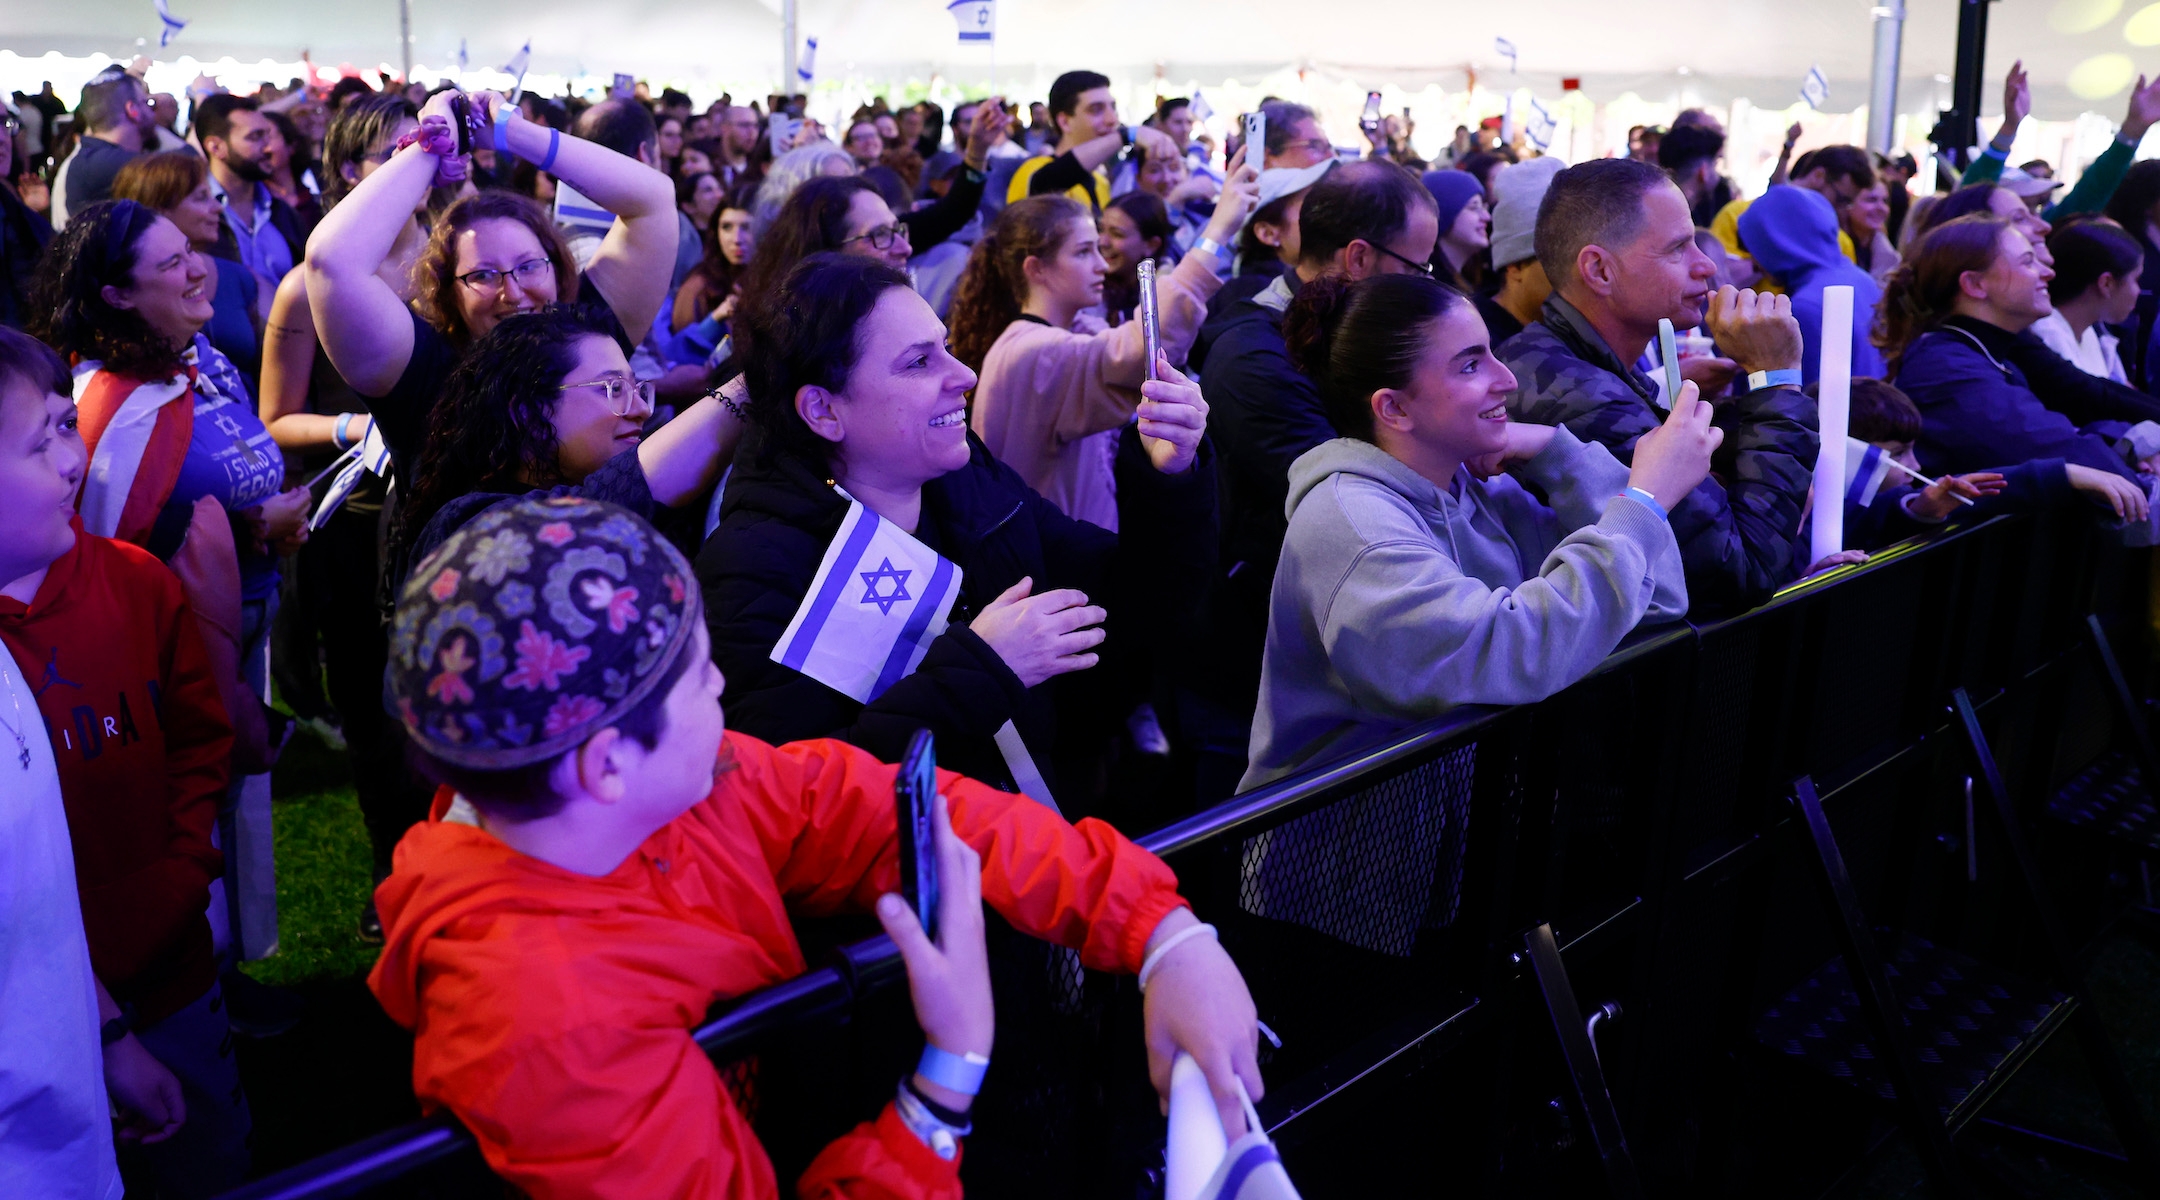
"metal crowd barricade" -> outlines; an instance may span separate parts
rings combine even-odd
[[[1900,546],[1729,620],[1677,626],[1636,636],[1588,679],[1543,703],[1511,709],[1456,709],[1389,742],[1256,791],[1137,839],[1177,869],[1183,890],[1237,960],[1281,1046],[1261,1049],[1268,1090],[1258,1109],[1308,1196],[1375,1190],[1436,1170],[1486,1193],[1596,1194],[1612,1126],[1565,1085],[1582,1054],[1566,1059],[1539,997],[1534,951],[1606,1025],[1588,1040],[1633,1160],[1654,1191],[1735,1187],[1786,1152],[1761,1114],[1818,1103],[1748,1048],[1751,1015],[1834,949],[1789,847],[1791,781],[1815,778],[1869,906],[1968,945],[2018,942],[2023,930],[1986,888],[1952,876],[1934,832],[1955,767],[1943,747],[1951,690],[1963,687],[1997,723],[1996,747],[2015,793],[2035,797],[2100,754],[2109,734],[2085,719],[2094,685],[2077,651],[2083,617],[2134,609],[2144,563],[2068,516],[1995,520]],[[963,1173],[975,1195],[1134,1196],[1159,1182],[1162,1123],[1146,1070],[1133,983],[1080,970],[1068,955],[1008,953],[998,986],[1000,1042]],[[829,1138],[871,1114],[918,1048],[896,952],[877,938],[844,946],[829,965],[726,1006],[698,1031],[788,1181]],[[440,1118],[387,1132],[233,1192],[250,1200],[367,1195],[464,1195],[483,1173],[469,1134]]]

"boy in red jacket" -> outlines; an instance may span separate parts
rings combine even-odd
[[[91,966],[99,984],[109,1083],[117,1045],[135,1073],[163,1085],[160,1062],[183,1084],[178,1094],[134,1105],[133,1132],[148,1132],[146,1152],[165,1189],[176,1195],[212,1195],[246,1176],[249,1120],[220,998],[205,911],[209,886],[222,865],[210,833],[227,781],[232,734],[203,647],[177,578],[144,549],[83,533],[72,509],[84,462],[63,364],[44,350],[45,379],[16,370],[0,372],[0,456],[5,456],[6,499],[0,503],[0,639],[34,695],[35,711],[56,760]],[[35,342],[2,329],[8,362],[30,361]]]
[[[388,936],[369,983],[392,1017],[416,1033],[414,1084],[426,1109],[449,1108],[473,1130],[494,1170],[532,1197],[771,1197],[779,1192],[770,1161],[690,1032],[714,1002],[791,978],[806,969],[788,916],[873,908],[902,952],[927,1045],[922,1065],[879,1116],[827,1147],[796,1186],[803,1197],[958,1197],[958,1140],[991,1049],[992,1013],[979,914],[984,900],[1020,929],[1074,948],[1090,968],[1143,972],[1150,1068],[1165,1093],[1173,1053],[1189,1052],[1206,1073],[1233,1137],[1243,1129],[1237,1087],[1260,1096],[1255,1009],[1234,964],[1179,898],[1169,868],[1096,820],[1070,825],[1040,804],[943,772],[939,848],[948,889],[934,946],[898,897],[892,768],[841,742],[813,741],[776,748],[724,729],[693,573],[675,550],[646,523],[611,505],[573,499],[508,501],[475,518],[410,574],[392,628],[388,693],[442,789],[432,819],[407,833],[376,899]]]

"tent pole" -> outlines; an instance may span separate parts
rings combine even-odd
[[[1881,0],[1872,11],[1874,40],[1869,106],[1868,144],[1870,149],[1886,156],[1893,154],[1894,147],[1902,36],[1905,13],[1904,0]]]
[[[406,84],[412,83],[412,48],[413,38],[411,30],[410,7],[410,0],[399,0],[400,40],[402,78]]]
[[[798,80],[798,44],[797,29],[798,23],[797,0],[782,0],[781,8],[783,45],[782,66],[782,76],[778,92],[782,97],[794,94]]]

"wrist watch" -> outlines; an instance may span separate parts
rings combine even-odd
[[[1798,369],[1778,369],[1751,372],[1747,376],[1748,390],[1752,391],[1781,386],[1801,387],[1803,383],[1803,372]]]

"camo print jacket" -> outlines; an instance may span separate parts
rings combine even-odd
[[[1726,432],[1713,471],[1670,515],[1681,550],[1693,615],[1757,605],[1805,570],[1808,545],[1801,517],[1819,444],[1815,403],[1797,388],[1779,387],[1748,393],[1719,406],[1717,423]],[[1635,440],[1664,421],[1654,382],[1631,363],[1622,361],[1575,307],[1556,294],[1545,303],[1539,319],[1495,352],[1517,377],[1519,389],[1507,404],[1510,417],[1524,422],[1567,426],[1580,440],[1604,443],[1622,462],[1631,462]]]

